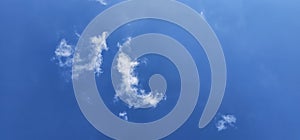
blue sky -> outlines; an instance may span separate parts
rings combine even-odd
[[[234,0],[225,1],[217,0],[181,0],[198,12],[203,12],[206,19],[217,35],[222,45],[226,59],[228,73],[226,93],[221,106],[215,118],[204,130],[197,127],[200,116],[208,96],[210,81],[208,63],[203,51],[192,52],[193,57],[198,60],[197,66],[200,70],[201,82],[201,91],[197,106],[190,118],[183,126],[165,139],[212,139],[216,140],[249,139],[270,139],[279,140],[284,139],[295,140],[300,139],[298,131],[300,113],[299,109],[300,91],[300,60],[299,56],[300,50],[299,46],[300,20],[297,16],[300,11],[300,3],[295,0],[280,1],[276,0],[262,0],[258,1]],[[96,130],[85,118],[77,105],[68,68],[60,68],[53,59],[55,50],[62,39],[66,39],[69,45],[75,46],[78,39],[76,33],[80,34],[91,20],[103,10],[120,1],[108,1],[106,6],[102,5],[97,2],[88,0],[68,0],[64,1],[52,0],[32,0],[28,1],[4,0],[0,2],[0,67],[0,139],[6,140],[25,139],[105,139],[109,138]],[[237,119],[236,123],[225,130],[218,131],[215,125],[226,114],[233,114]],[[124,28],[107,42],[113,44],[133,34],[133,28]],[[188,37],[182,41],[193,44]],[[142,22],[137,22],[135,26],[147,24]],[[155,21],[149,21],[155,28]],[[183,34],[175,35],[179,40],[182,35]],[[125,109],[124,105],[119,107]]]

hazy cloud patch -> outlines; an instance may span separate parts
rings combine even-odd
[[[107,1],[108,0],[94,0],[97,2],[101,4],[102,5],[106,6],[108,4]]]
[[[120,112],[119,115],[120,118],[126,121],[128,121],[128,119],[127,112],[123,111],[125,112]]]
[[[62,39],[57,47],[55,51],[55,57],[54,55],[53,60],[57,60],[58,61],[58,65],[61,67],[71,67],[73,63],[73,55],[74,51],[73,46],[67,43],[66,39]]]
[[[222,115],[220,120],[216,123],[216,127],[218,131],[222,131],[228,129],[230,127],[235,127],[235,124],[237,120],[235,116],[233,115]]]

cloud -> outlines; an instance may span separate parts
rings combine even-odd
[[[75,32],[76,37],[80,38],[81,35],[76,31]]]
[[[131,38],[128,38],[126,42],[121,45],[119,43],[119,52],[117,56],[117,65],[116,67],[118,71],[122,76],[120,88],[116,89],[115,99],[120,99],[126,103],[130,108],[145,108],[156,107],[159,102],[166,99],[165,93],[151,91],[146,93],[144,89],[138,88],[139,80],[134,71],[136,66],[140,64],[137,60],[133,60],[122,50],[125,48],[130,50],[130,44]],[[58,60],[59,67],[66,67],[70,68],[73,67],[73,71],[72,78],[77,78],[81,72],[92,71],[99,76],[102,72],[101,68],[103,61],[103,57],[102,55],[103,51],[107,51],[109,49],[107,45],[106,40],[108,33],[104,31],[101,35],[95,36],[90,38],[90,44],[87,48],[89,53],[86,58],[82,58],[78,53],[74,53],[74,47],[68,44],[66,40],[63,38],[55,51],[55,59]],[[75,61],[77,65],[73,65]],[[147,62],[140,62],[145,63]]]
[[[73,55],[74,51],[73,46],[68,44],[66,40],[67,39],[62,39],[57,47],[55,51],[55,58],[54,56],[53,60],[57,60],[58,61],[58,65],[61,67],[71,67],[73,63]]]
[[[91,47],[90,45],[89,49],[90,47],[88,58],[83,58],[89,60],[88,62],[82,64],[78,64],[74,65],[73,70],[73,78],[77,78],[80,73],[87,71],[94,71],[94,72],[98,77],[102,72],[101,66],[103,62],[103,58],[102,53],[103,51],[107,51],[108,49],[106,42],[106,39],[108,34],[107,32],[103,32],[102,35],[95,36],[90,38]],[[75,62],[79,62],[83,61],[79,54],[75,54],[73,59],[77,61]]]
[[[229,127],[234,127],[237,119],[236,118],[234,115],[222,115],[222,118],[216,123],[216,127],[218,130],[219,131],[225,130]]]
[[[95,73],[99,73],[98,74],[102,72],[101,70],[101,66],[103,62],[102,52],[105,50],[106,52],[108,49],[106,42],[106,39],[108,34],[107,32],[103,32],[101,36],[96,36],[91,38],[92,47],[93,49],[94,55],[91,62],[90,63],[90,70],[93,69],[95,70]]]
[[[201,10],[200,14],[205,20],[206,18],[206,17],[203,10],[202,12]]]
[[[95,0],[95,1],[100,3],[102,5],[106,6],[108,4],[106,0]]]
[[[136,60],[132,60],[123,50],[124,48],[129,49],[130,45],[131,38],[129,38],[126,42],[121,45],[119,43],[119,52],[117,58],[117,69],[118,71],[122,76],[120,88],[116,90],[116,93],[115,98],[118,99],[118,98],[125,102],[129,107],[130,108],[145,108],[156,107],[159,102],[165,99],[165,94],[163,93],[150,91],[149,93],[146,93],[144,89],[140,89],[138,88],[139,80],[137,76],[135,75],[134,71],[135,67],[139,65],[139,62]]]
[[[79,54],[75,54],[74,47],[74,46],[68,44],[66,40],[67,39],[62,39],[55,51],[55,55],[52,60],[57,60],[60,67],[71,68],[72,68],[75,59],[77,61],[75,62],[80,62],[84,60],[88,60],[88,62],[74,65],[73,70],[73,78],[77,78],[80,73],[87,71],[94,71],[94,72],[98,77],[102,72],[101,66],[103,62],[103,58],[102,53],[103,51],[107,51],[108,49],[106,42],[106,40],[108,33],[104,31],[101,35],[95,36],[90,38],[90,46],[88,46],[90,50],[89,51],[88,58],[86,58],[82,59]]]
[[[119,115],[119,117],[123,119],[124,120],[128,121],[128,119],[127,112],[123,111],[125,112],[120,112]]]

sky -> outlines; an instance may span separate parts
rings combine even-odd
[[[195,110],[186,122],[173,133],[163,139],[183,139],[236,140],[242,139],[249,140],[256,139],[260,140],[269,139],[279,140],[283,139],[296,140],[300,139],[298,129],[300,125],[300,113],[299,109],[300,91],[300,69],[299,46],[300,20],[297,16],[300,11],[300,3],[295,0],[282,1],[278,0],[257,0],[253,1],[239,0],[178,0],[202,14],[219,38],[226,59],[227,71],[227,84],[222,104],[213,120],[204,128],[198,129],[198,122],[209,94],[210,88],[210,74],[209,63],[202,48],[195,50],[191,47],[187,47],[196,62],[201,79],[200,95]],[[31,0],[27,1],[15,0],[1,0],[0,5],[0,107],[0,139],[7,140],[30,139],[70,139],[87,140],[110,139],[91,125],[83,115],[76,101],[73,88],[71,76],[72,58],[78,40],[81,34],[91,20],[104,10],[121,1],[67,0],[63,1],[53,0]],[[122,73],[132,79],[138,78],[140,83],[137,88],[144,89],[147,93],[151,90],[147,86],[147,80],[151,74],[158,72],[165,76],[166,80],[170,85],[166,92],[166,98],[160,98],[159,103],[154,105],[149,109],[139,109],[129,106],[116,97],[110,82],[104,84],[100,82],[109,80],[109,75],[104,73],[110,70],[111,62],[113,58],[112,54],[119,50],[118,43],[122,45],[131,37],[148,32],[158,32],[168,34],[187,46],[198,45],[186,32],[172,24],[160,21],[150,20],[141,20],[123,26],[106,39],[108,50],[103,50],[103,62],[101,66],[102,74],[98,68],[99,76],[95,75],[97,82],[97,86],[109,94],[102,97],[105,103],[114,114],[124,120],[141,123],[154,121],[164,116],[171,111],[179,96],[178,89],[179,81],[178,72],[172,63],[165,58],[154,55],[145,56],[138,61],[139,65],[133,71],[137,73],[136,78],[128,70]],[[166,66],[161,68],[158,62],[162,63]],[[67,51],[59,50],[63,46]]]

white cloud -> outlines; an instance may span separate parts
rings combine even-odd
[[[95,1],[100,3],[102,5],[106,6],[108,4],[106,0],[95,0]]]
[[[138,108],[145,108],[156,107],[159,102],[166,99],[165,93],[151,91],[146,93],[144,89],[138,89],[139,80],[137,76],[135,75],[134,71],[135,67],[139,65],[139,63],[137,60],[133,60],[123,51],[123,47],[130,50],[130,44],[131,38],[128,38],[126,42],[119,46],[119,53],[117,57],[117,65],[116,67],[118,71],[122,76],[120,88],[116,90],[115,98],[118,99],[118,98],[125,102],[129,107]],[[88,46],[89,50],[88,58],[82,58],[78,53],[74,54],[73,46],[69,45],[65,39],[62,39],[60,43],[55,51],[55,57],[59,62],[60,67],[73,67],[73,78],[77,78],[80,73],[87,71],[94,71],[97,76],[102,72],[101,66],[103,62],[103,57],[102,55],[103,51],[107,51],[108,49],[106,42],[106,40],[108,33],[103,31],[102,35],[95,36],[90,38],[90,46]],[[76,60],[76,65],[73,66],[74,60]],[[85,62],[86,59],[89,62]]]
[[[98,75],[99,76],[102,72],[101,66],[103,62],[103,58],[102,53],[103,51],[107,51],[108,49],[106,42],[106,39],[108,34],[107,32],[103,32],[102,35],[95,36],[90,38],[90,42],[91,44],[90,49],[92,50],[88,51],[91,53],[88,55],[89,59],[88,57],[89,62],[82,64],[74,65],[73,72],[73,78],[77,78],[79,74],[85,71],[94,71],[96,75]],[[74,59],[78,62],[82,61],[79,54],[74,55]]]
[[[222,115],[222,118],[216,123],[216,127],[218,130],[219,131],[225,130],[229,127],[234,127],[237,119],[236,118],[234,115]]]
[[[120,88],[116,90],[116,93],[115,98],[118,99],[118,98],[125,102],[129,107],[129,108],[133,107],[134,108],[145,108],[156,107],[159,102],[165,99],[165,94],[163,93],[150,91],[149,93],[146,93],[145,90],[137,88],[139,81],[138,77],[135,75],[134,70],[137,65],[140,63],[136,60],[132,60],[123,50],[124,48],[129,49],[130,45],[131,38],[129,38],[126,42],[118,46],[120,47],[118,56],[117,57],[117,69],[118,71],[122,76]]]
[[[103,62],[103,59],[102,54],[103,50],[107,51],[108,49],[106,42],[106,39],[108,34],[107,32],[103,32],[101,36],[96,36],[91,38],[92,47],[94,50],[93,49],[94,54],[93,58],[90,64],[91,65],[90,70],[93,69],[94,69],[97,74],[101,73],[101,66]]]
[[[128,121],[128,119],[127,112],[123,111],[125,112],[120,112],[119,115],[119,117],[123,119],[124,120]]]
[[[85,71],[94,71],[95,74],[99,76],[99,74],[103,72],[102,71],[101,66],[103,62],[103,58],[102,53],[103,51],[107,51],[108,49],[106,42],[106,40],[108,33],[103,31],[102,35],[95,36],[90,38],[90,46],[87,46],[90,48],[88,56],[88,58],[82,59],[79,54],[74,54],[74,48],[73,46],[68,44],[66,40],[67,39],[62,39],[55,51],[55,57],[52,59],[58,61],[58,65],[61,67],[71,68],[73,65],[75,59],[77,61],[75,62],[80,62],[84,60],[89,60],[88,62],[81,64],[74,65],[73,74],[73,78],[77,78],[79,74]]]
[[[73,56],[74,50],[72,45],[69,45],[65,39],[62,39],[57,47],[55,51],[55,57],[53,59],[58,61],[58,65],[61,67],[71,67],[73,63]]]
[[[80,38],[81,35],[76,31],[75,32],[76,37]]]
[[[205,20],[206,18],[206,17],[203,10],[202,12],[201,10],[200,14]]]

